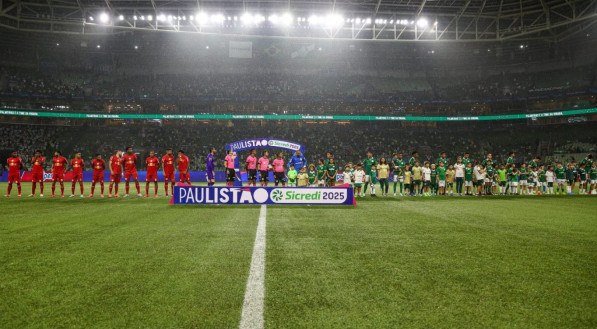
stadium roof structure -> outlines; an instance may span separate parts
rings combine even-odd
[[[104,34],[117,33],[126,30],[146,30],[243,36],[394,41],[502,41],[512,39],[545,39],[559,41],[589,29],[597,22],[597,1],[593,0],[327,0],[303,0],[299,1],[283,0],[144,0],[0,0],[0,26],[16,30],[76,34]]]

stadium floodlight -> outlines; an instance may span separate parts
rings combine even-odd
[[[308,23],[311,25],[318,25],[320,21],[319,17],[316,15],[311,15],[308,19]]]
[[[168,15],[167,18],[167,19],[170,23],[172,21],[174,17],[172,15]]]
[[[190,21],[194,21],[194,15],[190,15],[189,18]]]
[[[104,12],[99,15],[99,19],[100,23],[101,23],[105,24],[109,22],[110,19],[107,13]]]
[[[165,21],[166,20],[166,16],[163,14],[159,14],[161,15],[157,16],[157,20],[161,22]]]
[[[140,20],[144,21],[145,20],[145,16],[143,14],[141,17],[140,15]]]
[[[280,24],[283,26],[289,26],[291,25],[293,21],[293,15],[287,12],[283,14],[282,15],[280,18]]]
[[[101,47],[101,45],[97,45],[96,48],[100,49]]]
[[[233,21],[238,21],[238,16],[233,16]]]
[[[343,26],[344,24],[344,18],[342,15],[336,14],[331,14],[326,16],[323,20],[323,26],[329,28],[339,28]]]
[[[89,21],[94,21],[94,20],[93,16],[89,16],[88,20],[89,18]]]
[[[361,24],[361,18],[356,18],[356,24]]]
[[[139,47],[136,45],[134,47],[135,50],[138,50]]]
[[[123,15],[119,15],[118,18],[119,21],[123,21],[124,20],[124,16]]]
[[[277,15],[275,14],[273,14],[267,17],[267,21],[268,21],[273,24],[276,25],[279,23],[279,19]]]
[[[419,18],[416,23],[417,27],[422,28],[426,28],[428,25],[428,20],[425,18]]]
[[[135,14],[135,16],[133,16],[133,20],[136,21],[138,20],[138,18]]]
[[[365,23],[369,25],[370,23],[371,25],[372,19],[371,18],[367,18],[365,21]]]
[[[216,24],[221,24],[223,23],[225,19],[224,15],[220,14],[212,14],[210,18],[211,23]]]
[[[148,15],[147,18],[148,21],[153,21],[153,16],[152,15]]]
[[[243,14],[240,19],[241,21],[244,25],[248,25],[253,23],[253,16],[249,13],[243,13]]]
[[[207,24],[209,19],[208,15],[204,12],[200,12],[195,15],[195,20],[201,25]]]

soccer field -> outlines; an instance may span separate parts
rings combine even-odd
[[[317,328],[478,327],[596,328],[597,322],[597,196],[537,196],[533,197],[456,197],[359,199],[357,207],[266,207],[265,297],[264,318],[266,328]],[[166,198],[90,199],[17,198],[0,198],[0,328],[45,327],[235,328],[239,326],[260,212],[259,206],[170,206]],[[25,183],[23,195],[27,195],[31,186]]]

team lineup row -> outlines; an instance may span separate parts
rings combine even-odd
[[[490,153],[481,162],[470,159],[468,152],[452,163],[443,151],[435,162],[418,160],[418,152],[413,152],[409,160],[405,162],[402,153],[396,153],[389,161],[383,157],[376,159],[371,152],[367,152],[366,158],[357,164],[349,163],[345,164],[341,173],[332,153],[327,152],[325,159],[320,159],[317,164],[309,164],[298,149],[287,163],[281,151],[271,160],[267,150],[258,159],[256,150],[250,150],[244,164],[249,185],[267,186],[272,171],[275,185],[304,187],[313,186],[333,186],[340,180],[355,187],[355,196],[365,196],[369,187],[371,196],[376,196],[376,184],[380,187],[382,196],[388,196],[390,183],[393,182],[393,194],[403,196],[456,195],[555,194],[563,193],[572,194],[577,184],[580,194],[596,194],[597,180],[597,164],[590,153],[579,163],[572,161],[566,164],[558,163],[552,165],[542,164],[539,156],[517,168],[512,151],[504,164],[498,164]],[[127,147],[125,152],[117,151],[108,159],[109,167],[99,153],[90,162],[93,173],[90,197],[94,196],[96,184],[100,185],[100,196],[104,198],[104,173],[107,168],[110,172],[109,197],[118,197],[120,180],[125,179],[125,197],[129,196],[129,182],[133,180],[138,197],[142,197],[137,170],[138,157],[131,147]],[[145,160],[146,178],[145,197],[149,197],[150,183],[154,182],[153,191],[156,198],[158,194],[158,170],[162,169],[166,197],[172,193],[175,182],[175,171],[178,171],[178,182],[190,184],[189,159],[180,149],[175,157],[173,150],[168,148],[160,160],[153,150]],[[56,150],[52,159],[52,196],[55,196],[56,184],[60,185],[60,196],[64,197],[64,177],[67,170],[72,170],[71,198],[75,196],[75,190],[78,182],[80,197],[84,197],[83,172],[86,164],[79,152],[69,161]],[[21,172],[26,165],[15,150],[7,160],[8,170],[8,183],[6,197],[10,196],[13,183],[17,185],[18,196],[21,196]],[[37,150],[29,163],[32,176],[32,188],[30,196],[34,196],[38,183],[41,197],[44,191],[44,166],[47,159]],[[232,186],[236,181],[240,181],[237,154],[230,150],[224,158],[227,186]],[[212,148],[205,158],[207,184],[212,187],[215,183],[216,148]]]

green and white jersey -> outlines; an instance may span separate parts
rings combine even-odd
[[[538,167],[538,163],[534,160],[532,160],[528,163],[528,167],[533,168],[534,168]]]
[[[466,167],[468,163],[472,163],[472,159],[471,159],[467,157],[463,157],[462,160],[462,164]]]
[[[394,174],[398,175],[402,175],[405,165],[405,163],[403,159],[393,158],[392,162],[393,166]]]
[[[519,176],[518,172],[514,172],[514,171],[509,175],[510,181],[511,182],[518,182],[519,180]]]
[[[465,173],[465,181],[472,181],[473,179],[473,168],[471,167],[467,167],[464,169]]]
[[[495,171],[492,166],[488,166],[486,170],[487,178],[492,179],[493,179],[494,175],[495,175]]]
[[[377,163],[376,159],[372,157],[371,158],[367,158],[364,160],[363,161],[364,170],[366,174],[367,175],[371,175],[372,169],[371,171],[372,166],[376,165]]]
[[[561,168],[557,167],[554,170],[555,176],[556,174],[556,179],[565,179],[566,177],[566,171],[564,167]]]
[[[313,170],[314,171],[309,170],[311,171],[308,171],[308,176],[309,184],[312,185],[314,184],[317,178],[317,171]]]
[[[372,184],[376,184],[378,183],[377,176],[377,172],[375,171],[371,171],[370,178],[371,185]]]
[[[593,163],[593,160],[588,158],[589,157],[586,157],[582,160],[581,160],[580,164],[585,164],[586,169],[587,168],[591,168]]]
[[[327,165],[318,165],[316,169],[317,171],[317,179],[319,180],[323,180],[325,178],[326,166]]]
[[[578,168],[578,175],[580,176],[580,180],[583,181],[585,181],[587,178],[586,172],[584,168]]]
[[[593,167],[590,172],[590,179],[593,180],[597,180],[597,168],[595,167]]]
[[[416,157],[411,157],[408,162],[411,167],[414,166],[417,161],[415,158]]]
[[[436,161],[437,166],[439,167],[439,164],[442,163],[445,165],[443,166],[447,168],[449,160],[447,159],[449,158],[445,158],[439,157]]]
[[[446,168],[441,166],[437,168],[437,174],[440,181],[445,181],[446,179]]]
[[[493,166],[494,162],[493,159],[492,159],[487,158],[482,161],[482,164],[484,167]]]
[[[520,180],[527,180],[528,178],[528,170],[524,167],[523,167],[519,169],[520,175]]]
[[[546,172],[543,170],[539,170],[538,173],[538,178],[539,182],[546,182]]]
[[[328,179],[335,179],[336,174],[337,170],[336,164],[334,163],[329,163],[327,166],[326,170]]]
[[[513,157],[508,157],[506,163],[506,164],[511,165],[509,164],[514,164],[515,161]]]
[[[436,182],[437,180],[437,169],[430,169],[430,174],[431,182]]]

